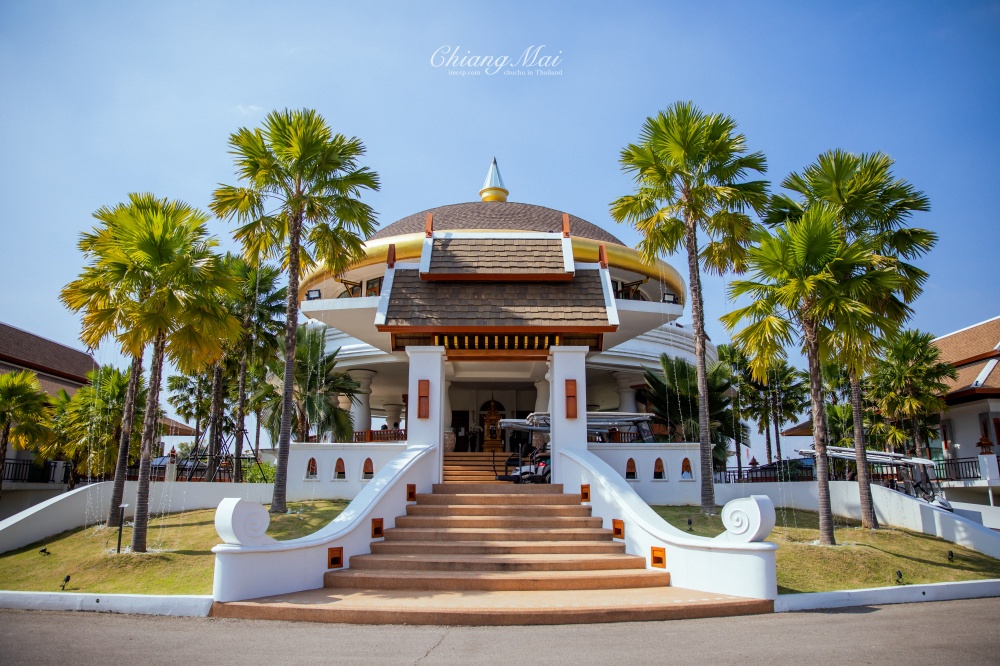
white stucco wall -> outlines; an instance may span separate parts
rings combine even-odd
[[[386,464],[406,448],[405,442],[355,444],[347,443],[294,443],[290,446],[287,488],[287,501],[304,501],[320,499],[353,499],[371,481],[362,479],[364,460],[371,458],[373,465],[373,470],[376,474]],[[334,471],[338,459],[344,459],[346,479],[341,480],[335,479]],[[307,478],[308,461],[315,458],[317,466],[317,475],[315,479]]]
[[[78,488],[31,507],[0,522],[0,553],[18,548],[70,529],[104,522],[111,496],[113,482],[103,482]],[[270,503],[273,492],[273,484],[257,484],[159,482],[150,484],[150,516],[199,509],[215,508],[224,497],[238,497],[261,503]],[[126,519],[134,513],[137,482],[126,482],[124,501],[130,505],[126,511]]]
[[[637,443],[631,444],[589,443],[587,449],[605,462],[625,480],[627,460],[633,459],[636,465],[637,480],[626,480],[636,493],[651,505],[691,505],[700,504],[700,466],[699,445],[695,443]],[[666,480],[653,480],[656,459],[663,459]],[[683,459],[688,459],[692,469],[691,479],[682,478]]]

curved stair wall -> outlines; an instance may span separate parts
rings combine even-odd
[[[406,514],[407,484],[414,484],[419,493],[429,493],[438,467],[437,445],[411,445],[379,469],[346,509],[328,525],[309,536],[278,542],[264,535],[269,520],[265,508],[252,503],[224,500],[216,516],[216,529],[226,542],[213,548],[216,558],[212,597],[217,601],[233,601],[319,588],[323,587],[330,548],[342,548],[342,562],[346,564],[351,556],[370,553],[372,540],[372,519],[382,519],[383,530],[394,527],[395,517]]]
[[[567,492],[580,492],[582,485],[588,485],[593,515],[601,517],[605,527],[613,527],[616,520],[622,521],[626,553],[645,557],[650,568],[652,548],[664,548],[665,565],[671,576],[671,585],[708,592],[771,600],[777,598],[775,544],[763,541],[773,528],[775,520],[774,506],[765,495],[731,501],[722,512],[727,531],[715,539],[690,535],[668,524],[634,491],[617,470],[589,451],[563,449],[556,464],[561,466],[561,478]]]

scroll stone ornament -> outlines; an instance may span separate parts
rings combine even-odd
[[[762,495],[753,495],[747,498],[741,498],[733,500],[726,504],[722,513],[722,520],[727,531],[717,538],[729,541],[746,543],[763,541],[772,531],[776,522],[776,516],[773,504],[768,496]]]
[[[216,512],[215,521],[216,531],[225,543],[236,545],[263,545],[277,542],[266,534],[270,519],[266,508],[260,504],[239,498],[225,498],[220,503]]]

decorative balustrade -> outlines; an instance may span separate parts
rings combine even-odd
[[[960,458],[956,459],[939,461],[935,463],[935,472],[938,480],[977,480],[981,478],[978,456],[973,458]]]
[[[406,429],[382,429],[380,430],[370,430],[354,431],[353,443],[384,442],[389,442],[406,441]]]

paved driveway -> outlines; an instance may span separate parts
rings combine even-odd
[[[366,626],[52,612],[0,611],[0,664],[63,664],[257,664],[334,663],[506,665],[571,663],[621,666],[636,664],[819,664],[1000,664],[1000,637],[994,621],[1000,612],[1000,599],[975,600],[857,608],[834,611],[645,623],[499,628]]]

